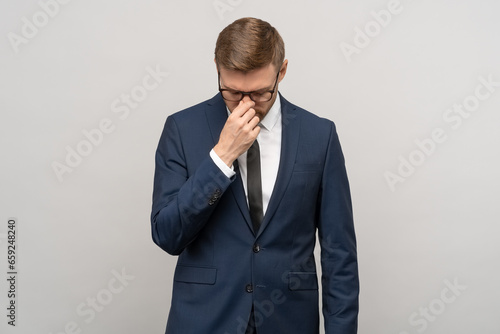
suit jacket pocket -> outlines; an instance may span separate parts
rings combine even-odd
[[[175,282],[195,283],[200,284],[207,284],[211,285],[215,284],[217,272],[217,268],[199,267],[189,266],[177,265],[174,277]]]
[[[289,280],[289,289],[293,291],[302,290],[318,290],[318,285],[316,272],[290,272],[288,276]]]

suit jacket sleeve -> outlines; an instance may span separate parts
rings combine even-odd
[[[359,288],[355,232],[354,230],[350,192],[343,156],[334,123],[332,123],[329,145],[326,157],[319,200],[319,221],[318,230],[321,249],[322,280],[323,296],[323,313],[325,321],[325,328],[326,334],[357,334],[358,298]]]
[[[153,197],[153,206],[151,215],[152,235],[154,242],[164,250],[173,255],[178,255],[194,240],[208,221],[221,196],[233,180],[226,177],[213,161],[207,151],[205,158],[199,163],[190,162],[187,155],[186,149],[183,145],[181,132],[179,131],[174,117],[170,116],[167,120],[156,152]],[[186,135],[195,135],[189,131],[182,131]]]

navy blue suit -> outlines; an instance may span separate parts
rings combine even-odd
[[[359,290],[355,236],[349,187],[340,145],[333,122],[318,117],[290,103],[280,96],[282,111],[282,145],[279,169],[274,189],[260,229],[254,234],[242,183],[235,160],[236,175],[231,179],[227,178],[208,155],[218,141],[220,133],[227,119],[226,105],[219,93],[214,98],[172,115],[168,117],[157,148],[151,221],[153,241],[169,254],[179,255],[175,272],[171,305],[166,334],[244,334],[253,304],[258,334],[319,334],[318,280],[313,252],[318,231],[321,248],[323,311],[327,334],[353,334],[357,332],[358,298]]]

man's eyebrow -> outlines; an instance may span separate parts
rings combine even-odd
[[[257,89],[258,90],[248,91],[242,91],[228,87],[224,84],[224,87],[226,87],[222,89],[224,89],[237,92],[249,93],[252,92],[265,92],[270,91],[273,89],[269,87]]]

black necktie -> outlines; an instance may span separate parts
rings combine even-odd
[[[261,176],[260,151],[258,143],[256,139],[247,152],[247,186],[249,206],[251,219],[253,224],[254,232],[256,234],[260,227],[263,217],[262,189]]]

